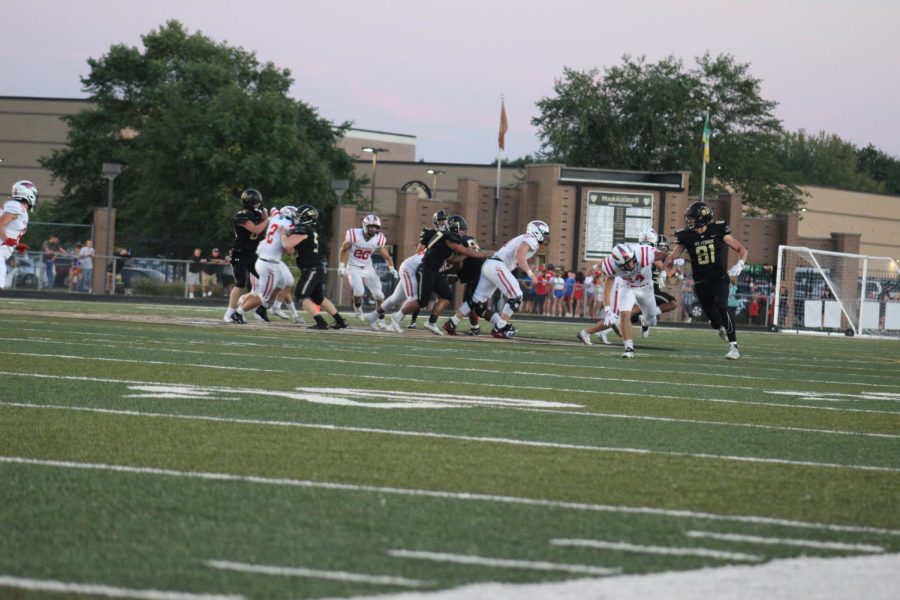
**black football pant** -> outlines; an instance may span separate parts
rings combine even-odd
[[[697,299],[709,320],[712,328],[718,330],[725,327],[729,342],[736,342],[736,333],[734,323],[728,311],[727,303],[729,288],[729,278],[725,275],[694,284],[694,292]]]

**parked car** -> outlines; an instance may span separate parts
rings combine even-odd
[[[38,268],[42,268],[44,264],[35,262],[31,257],[26,254],[15,254],[16,266],[16,276],[14,284],[14,288],[36,288],[38,285]]]
[[[165,275],[156,270],[151,268],[134,266],[126,264],[121,273],[124,287],[128,288],[132,288],[135,282],[141,279],[148,279],[157,282],[166,282]]]

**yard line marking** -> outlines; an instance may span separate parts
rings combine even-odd
[[[243,600],[245,596],[237,595],[200,594],[194,593],[148,589],[143,590],[123,588],[97,584],[88,584],[48,580],[31,579],[11,576],[0,576],[0,587],[56,593],[63,593],[100,596],[112,598],[131,598],[141,600]]]
[[[462,564],[486,567],[505,568],[542,571],[556,571],[600,576],[618,574],[622,572],[622,568],[608,568],[585,565],[558,563],[539,561],[517,560],[438,552],[416,551],[401,549],[388,550],[388,554],[393,557]]]
[[[451,434],[337,425],[324,423],[311,423],[218,417],[202,415],[192,415],[98,408],[79,406],[47,405],[0,401],[0,406],[46,410],[57,410],[87,412],[103,414],[184,420],[297,428],[406,437],[416,437],[491,444],[609,453],[615,453],[695,459],[755,463],[872,472],[900,473],[900,468],[870,465],[855,465],[786,459],[669,451],[642,448],[597,446],[554,442],[547,442],[506,438]]]
[[[527,408],[515,407],[514,409],[532,412],[584,416],[681,423],[700,424],[766,429],[771,430],[856,436],[863,436],[894,439],[900,438],[900,434],[892,434],[819,429],[720,421],[712,421],[614,413],[608,413]],[[571,393],[594,394],[647,398],[647,394],[639,393],[547,387],[529,385],[528,390],[550,391],[556,393]],[[389,376],[355,375],[356,378],[432,383],[433,380]],[[497,387],[521,390],[521,385],[459,382],[458,385],[469,385],[483,387]],[[726,400],[685,398],[677,396],[653,394],[653,398],[721,402],[742,402]],[[770,406],[787,406],[789,405],[750,402],[746,404]],[[819,407],[796,406],[796,408],[818,409]],[[891,411],[886,411],[890,414],[898,414]]]
[[[79,360],[143,364],[154,365],[195,367],[236,371],[245,371],[275,373],[285,373],[290,372],[285,370],[217,365],[186,363],[146,360],[109,358],[105,357],[92,357],[72,355],[60,355],[35,353],[0,351],[0,354],[8,354],[20,356],[26,356],[50,358],[58,358],[72,360]]]
[[[4,463],[67,469],[91,470],[144,475],[152,475],[213,481],[240,482],[256,484],[395,495],[496,503],[582,511],[604,512],[745,523],[844,532],[900,536],[900,530],[863,526],[820,523],[751,515],[729,515],[683,510],[574,502],[477,493],[445,491],[292,479],[288,478],[272,478],[224,473],[183,471],[162,468],[52,460],[13,456],[0,456],[0,463]]]
[[[417,580],[394,576],[384,576],[336,571],[318,570],[294,567],[283,567],[268,565],[264,565],[218,560],[208,560],[205,564],[212,568],[223,570],[279,576],[300,577],[350,582],[409,587],[420,587],[434,585],[434,582]]]
[[[550,543],[558,546],[581,547],[648,554],[680,556],[693,556],[726,560],[757,562],[763,560],[765,556],[742,553],[729,552],[705,548],[671,547],[648,545],[639,545],[621,542],[613,542],[601,540],[583,539],[553,539]]]
[[[721,533],[705,531],[690,530],[686,532],[687,536],[693,538],[703,538],[719,540],[761,544],[805,547],[818,549],[841,550],[854,551],[870,553],[883,553],[886,549],[878,545],[831,542],[824,542],[812,540],[767,537],[747,535]]]

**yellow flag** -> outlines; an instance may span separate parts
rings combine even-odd
[[[704,159],[705,163],[710,163],[710,140],[709,117],[708,112],[706,116],[703,132],[704,152]]]
[[[500,121],[498,141],[498,145],[501,150],[505,150],[505,135],[508,130],[508,124],[507,117],[505,109],[505,102],[501,99],[501,108]]]

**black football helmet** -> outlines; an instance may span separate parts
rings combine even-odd
[[[660,250],[668,252],[670,249],[670,241],[667,236],[660,234],[657,240],[656,247]]]
[[[252,210],[262,208],[263,199],[261,194],[258,190],[250,188],[243,191],[241,198],[241,202],[244,209]]]
[[[713,219],[713,212],[710,206],[703,202],[697,201],[689,206],[684,215],[684,219],[685,227],[691,230],[708,225]]]
[[[467,224],[464,218],[460,215],[453,215],[447,219],[447,230],[454,233],[458,233],[461,231],[467,231]]]
[[[440,209],[434,213],[433,218],[433,224],[436,230],[445,230],[447,226],[447,223],[449,215],[448,211],[444,209]]]
[[[313,225],[316,223],[319,216],[319,212],[317,208],[308,204],[304,204],[298,208],[294,221],[295,224],[300,225]]]

